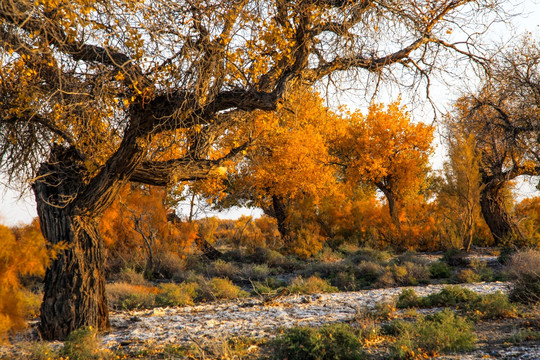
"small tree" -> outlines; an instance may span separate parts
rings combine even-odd
[[[463,247],[467,252],[470,249],[477,224],[480,218],[480,207],[481,177],[479,167],[480,156],[477,152],[475,147],[473,135],[459,134],[453,134],[447,138],[449,157],[449,161],[445,163],[444,170],[444,174],[438,196],[438,205],[443,215],[450,224],[450,236],[460,239],[460,243],[452,246]]]
[[[429,158],[433,151],[432,144],[434,128],[423,123],[413,124],[406,110],[400,107],[399,103],[393,103],[386,109],[381,105],[372,105],[366,117],[357,112],[351,116],[351,122],[344,137],[338,142],[337,149],[341,163],[344,168],[347,181],[368,183],[380,190],[386,198],[390,215],[395,226],[400,230],[400,208],[404,202],[413,201],[427,184],[427,177]]]

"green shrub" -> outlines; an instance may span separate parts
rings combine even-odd
[[[450,277],[452,272],[452,268],[446,263],[441,261],[437,261],[437,262],[432,263],[429,267],[430,274],[432,278],[437,279],[449,278]]]
[[[162,284],[159,286],[160,292],[156,297],[156,304],[159,306],[180,306],[193,305],[194,301],[192,300],[195,298],[198,285],[195,283],[183,283],[178,285],[173,283],[168,283],[166,284]]]
[[[417,307],[421,305],[421,299],[416,293],[413,289],[403,289],[398,298],[396,303],[396,307],[399,308],[408,308]]]
[[[331,280],[331,285],[335,286],[341,291],[355,291],[361,288],[358,284],[358,282],[354,272],[350,271],[342,271],[334,275]]]
[[[365,355],[362,351],[362,346],[359,340],[358,335],[350,326],[343,324],[333,324],[317,329],[306,327],[297,327],[285,330],[284,333],[273,342],[274,356],[275,359],[301,360],[333,360],[364,359]]]
[[[444,288],[441,292],[429,295],[421,298],[411,289],[404,289],[399,296],[396,305],[399,308],[424,307],[440,307],[457,306],[461,308],[474,318],[479,319],[498,319],[512,317],[516,316],[517,312],[515,306],[511,303],[506,295],[500,292],[492,294],[479,295],[472,291],[458,286],[449,286]]]
[[[289,291],[292,293],[310,294],[321,293],[325,293],[336,292],[339,290],[335,287],[330,285],[327,281],[320,278],[316,276],[312,276],[307,279],[305,279],[300,276],[294,279],[289,287]]]
[[[469,312],[473,312],[478,317],[484,319],[499,319],[513,317],[517,316],[517,309],[510,301],[507,295],[500,292],[495,292],[497,293],[483,295],[475,302],[471,304],[467,309]]]
[[[540,251],[531,249],[516,252],[510,259],[507,265],[507,269],[510,274],[515,280],[510,293],[510,300],[519,302],[530,305],[535,304],[540,304]]]
[[[448,352],[464,351],[473,349],[477,339],[473,332],[472,325],[467,322],[465,318],[458,316],[452,311],[448,310],[444,310],[440,312],[426,317],[409,324],[405,323],[401,323],[396,329],[398,333],[396,340],[391,347],[391,357],[399,359],[416,358],[424,356],[434,356],[439,353]]]
[[[355,267],[354,272],[356,278],[360,283],[360,287],[366,287],[372,285],[378,281],[385,271],[384,267],[378,263],[373,261],[362,261]]]
[[[60,352],[60,356],[69,358],[71,360],[98,360],[111,358],[112,354],[105,350],[100,350],[100,343],[95,329],[91,327],[83,327],[70,333]]]
[[[513,334],[509,337],[508,341],[515,344],[521,344],[525,342],[536,342],[536,343],[540,342],[540,331],[535,330],[531,329],[523,329],[514,334]]]
[[[421,305],[427,307],[445,307],[456,306],[461,304],[474,302],[478,300],[480,296],[473,291],[459,286],[445,286],[440,292],[423,297],[421,301]]]

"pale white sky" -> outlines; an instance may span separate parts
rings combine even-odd
[[[23,196],[18,192],[8,189],[0,181],[0,222],[10,226],[22,223],[28,223],[37,215],[32,193],[28,191]],[[517,30],[518,35],[525,32],[531,32],[536,39],[540,38],[540,5],[537,0],[525,0],[520,5],[515,7],[515,12],[524,14],[525,15],[514,18],[513,23]],[[437,105],[446,108],[455,98],[455,91],[438,86],[435,91],[439,92],[435,97],[442,102]],[[225,213],[219,214],[220,217],[235,218],[243,214],[256,216],[260,215],[260,211],[249,209],[237,209]],[[536,185],[526,181],[521,184],[519,189],[521,196],[529,196],[540,193],[533,187]],[[495,41],[508,40],[509,33],[507,29],[502,26],[497,26],[492,34]],[[440,164],[443,155],[440,150],[434,162]]]

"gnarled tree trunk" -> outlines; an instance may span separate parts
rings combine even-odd
[[[520,246],[524,239],[517,225],[514,221],[512,217],[508,212],[504,203],[503,190],[504,182],[497,182],[493,181],[486,184],[481,190],[480,203],[483,216],[497,245],[505,245],[505,242],[510,241],[515,245]]]
[[[70,332],[83,326],[92,326],[103,331],[109,327],[108,309],[105,296],[102,248],[102,240],[98,231],[98,221],[91,215],[75,215],[71,202],[82,184],[81,173],[68,153],[58,150],[49,163],[43,165],[40,170],[38,179],[33,185],[41,227],[44,237],[53,244],[65,243],[65,247],[46,271],[44,293],[44,300],[41,307],[41,316],[40,331],[44,340],[65,339]]]

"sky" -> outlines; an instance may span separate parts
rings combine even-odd
[[[11,226],[19,224],[29,223],[33,218],[37,216],[35,205],[31,191],[27,191],[22,194],[7,187],[0,177],[0,224]],[[540,38],[540,0],[527,0],[519,3],[511,8],[517,13],[522,13],[522,16],[518,16],[513,19],[513,23],[516,28],[516,33],[519,34],[526,32],[531,32],[534,38]],[[518,198],[534,195],[539,193],[535,188],[536,183],[529,181],[526,179],[518,184]],[[234,209],[230,211],[218,214],[218,216],[225,218],[236,218],[242,215],[260,216],[261,211],[256,209]],[[437,102],[442,101],[437,105],[444,108],[448,106],[455,97],[451,90],[441,87],[437,87],[435,92],[439,92],[437,97]],[[501,26],[497,26],[492,34],[494,41],[500,41],[508,38],[510,33],[507,28]],[[444,154],[442,147],[438,144],[438,150],[433,162],[435,168],[440,167]],[[438,99],[447,99],[446,101]]]

